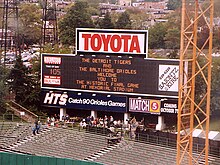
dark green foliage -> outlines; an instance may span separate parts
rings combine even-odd
[[[128,11],[127,13],[126,11],[122,13],[119,17],[115,24],[115,27],[119,29],[131,29],[132,28],[131,24],[130,15],[129,16]]]
[[[21,103],[25,95],[24,96],[25,91],[27,91],[29,87],[28,88],[29,81],[26,77],[26,76],[28,73],[28,71],[23,64],[21,58],[21,56],[18,56],[16,60],[15,66],[14,67],[11,71],[8,78],[9,90],[13,91],[14,94],[15,92],[15,101],[19,103]]]
[[[212,83],[211,88],[211,111],[217,111],[215,112],[219,111],[220,107],[220,101],[219,103],[220,97],[220,92],[219,88],[220,80],[220,58],[218,57],[213,57],[212,64],[213,68],[212,66],[212,80],[211,85]],[[219,114],[218,117],[220,117]]]
[[[40,85],[38,79],[40,78],[37,78],[35,79],[31,73],[31,70],[27,68],[24,66],[20,56],[18,54],[14,68],[12,68],[7,79],[8,87],[9,85],[9,90],[13,92],[15,95],[15,101],[20,104],[27,108],[31,107],[35,107],[39,106],[40,90]]]
[[[180,45],[180,30],[177,28],[172,28],[168,29],[164,39],[165,39],[165,47],[168,49],[179,49]]]
[[[2,108],[3,110],[5,106],[4,102],[5,103],[4,97],[5,97],[7,92],[7,88],[5,84],[6,74],[7,76],[6,69],[2,66],[0,64],[0,111]]]
[[[99,23],[99,27],[103,29],[114,29],[114,24],[112,22],[111,17],[109,12],[107,12],[105,16]]]
[[[88,11],[88,6],[87,2],[80,1],[76,1],[75,3],[69,10],[63,19],[63,20],[60,21],[59,26],[60,35],[60,39],[63,44],[71,45],[75,45],[75,34],[76,28],[93,28],[94,26],[91,16]]]
[[[165,37],[167,33],[167,31],[166,27],[164,23],[158,23],[156,24],[152,27],[149,29],[149,48],[152,49],[165,48]]]
[[[33,4],[23,4],[20,6],[19,13],[19,30],[18,35],[19,33],[19,38],[16,42],[22,45],[26,44],[28,46],[34,44],[39,43],[41,38],[41,11],[39,7],[37,5]]]

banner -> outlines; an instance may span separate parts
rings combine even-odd
[[[129,98],[129,111],[132,112],[150,113],[153,114],[160,114],[160,101],[158,100],[145,99],[135,98]]]
[[[42,90],[41,93],[41,104],[44,106],[62,108],[74,109],[93,110],[99,111],[120,112],[126,112],[127,103],[126,102],[126,97],[122,96],[110,95],[99,94],[91,93],[82,93],[70,91],[64,91],[52,90],[50,91],[46,90]]]

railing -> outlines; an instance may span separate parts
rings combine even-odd
[[[13,101],[10,101],[8,104],[9,107],[13,110],[15,115],[20,117],[21,119],[26,121],[29,122],[33,122],[38,119],[38,116],[32,112],[25,108]],[[24,112],[24,114],[21,113]]]
[[[135,141],[139,142],[152,144],[166,147],[176,149],[176,143],[177,135],[173,133],[169,132],[153,131],[144,131],[142,132],[136,132],[136,134]],[[220,156],[220,142],[215,140],[209,140],[209,152],[210,156]],[[87,126],[85,130],[91,133],[106,135],[110,133],[111,132],[108,128],[98,127]],[[195,141],[193,148],[194,153],[200,153],[200,151],[204,148],[203,144],[205,143],[201,142],[205,139],[199,138],[194,138],[194,143]]]

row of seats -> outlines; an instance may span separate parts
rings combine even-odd
[[[0,148],[3,148],[7,146],[17,142],[17,141],[21,140],[30,135],[31,135],[31,125],[26,123],[19,123],[7,122],[9,123],[5,122],[4,123],[0,123]]]
[[[162,146],[155,145],[148,143],[141,143],[136,141],[126,140],[122,140],[118,143],[114,145],[108,145],[106,140],[106,136],[89,133],[84,130],[80,131],[72,129],[52,127],[48,128],[43,126],[39,134],[35,135],[32,134],[31,128],[29,125],[17,127],[16,128],[14,124],[9,130],[4,130],[4,133],[9,132],[11,133],[11,136],[18,135],[19,137],[16,142],[14,138],[4,138],[4,141],[2,140],[4,147],[11,151],[36,155],[43,156],[49,156],[93,161],[108,165],[138,165],[142,164],[147,165],[172,165],[176,164],[176,148],[169,148]],[[209,156],[209,165],[220,165],[220,158]],[[199,159],[199,164],[204,164],[204,156]],[[187,158],[183,158],[183,165],[188,164]],[[18,129],[21,132],[17,132]]]
[[[78,159],[82,160],[94,153],[107,146],[104,136],[96,135],[90,135],[89,133],[81,132],[76,131],[62,128],[58,128],[54,127],[46,130],[36,135],[37,136],[32,135],[20,141],[15,145],[9,147],[9,150],[10,149],[16,152],[20,152],[30,154],[51,156],[69,158]]]

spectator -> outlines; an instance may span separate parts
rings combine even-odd
[[[51,126],[54,126],[55,124],[55,118],[53,117],[51,117]]]
[[[36,135],[36,132],[38,134],[39,133],[40,125],[40,121],[36,120],[34,123],[34,127],[32,129],[34,135]]]
[[[110,126],[111,126],[115,125],[113,124],[114,120],[113,116],[110,116],[109,120]]]
[[[50,117],[48,115],[47,119],[47,123],[49,127],[50,121]]]
[[[37,134],[39,134],[40,126],[40,121],[38,121],[36,126],[36,130]]]

